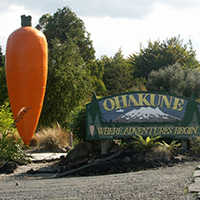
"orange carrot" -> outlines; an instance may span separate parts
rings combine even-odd
[[[33,136],[35,132],[40,116],[43,103],[46,86],[47,76],[47,69],[48,71],[47,62],[48,53],[47,46],[47,42],[45,37],[43,33],[35,28],[31,27],[31,16],[26,17],[25,15],[21,16],[22,22],[22,27],[13,32],[9,37],[7,41],[6,54],[6,76],[8,93],[11,107],[14,118],[17,118],[19,111],[23,108],[31,108],[16,124],[19,133],[23,140],[25,144],[29,144],[29,142]]]

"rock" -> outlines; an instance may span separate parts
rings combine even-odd
[[[16,163],[12,162],[6,162],[3,164],[4,165],[0,167],[0,173],[5,173],[9,174],[14,172],[14,171],[18,166]]]
[[[85,158],[85,157],[89,156],[92,152],[92,145],[91,147],[90,143],[86,142],[82,142],[78,144],[77,144],[72,151],[70,151],[66,158],[66,159],[70,159],[69,160],[74,162],[78,160],[79,159]]]
[[[109,148],[110,150],[112,146],[113,147],[115,143],[113,142],[115,141],[109,140],[102,140],[101,143],[101,155],[107,154],[109,150]]]
[[[31,169],[26,172],[29,174],[35,174],[37,172],[35,170],[31,168]]]
[[[123,160],[124,164],[125,162],[126,164],[131,162],[131,161],[130,157],[126,156]]]
[[[110,152],[112,153],[115,152],[119,151],[120,149],[119,150],[119,145],[118,144],[114,144],[109,151]]]

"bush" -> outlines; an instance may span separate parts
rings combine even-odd
[[[5,101],[3,105],[0,106],[0,161],[6,162],[7,161],[13,161],[21,163],[24,162],[29,162],[30,160],[30,156],[26,155],[23,151],[24,144],[23,144],[22,140],[16,130],[14,121],[8,101]],[[20,117],[16,119],[20,121]]]
[[[0,106],[0,132],[5,132],[3,131],[11,129],[13,124],[14,124],[14,121],[10,106],[8,101],[5,101],[3,105]]]
[[[20,138],[20,140],[16,140],[13,133],[12,136],[8,136],[7,134],[3,133],[1,138],[0,147],[0,161],[12,161],[20,163],[29,162],[31,157],[25,154],[22,149],[22,142]]]
[[[199,81],[200,77],[200,73],[199,69],[189,69],[187,68],[183,69],[178,63],[173,64],[175,65],[167,66],[156,71],[151,71],[148,77],[148,79],[146,85],[146,89],[149,91],[154,91],[161,92],[178,95],[181,96],[190,97],[192,91],[193,91],[196,99],[200,99],[200,83]]]
[[[71,113],[71,117],[72,119],[70,125],[70,129],[72,130],[73,134],[78,140],[80,142],[85,141],[86,139],[86,107],[84,106],[82,107],[78,107]]]
[[[190,141],[190,149],[196,154],[200,154],[200,137],[195,137],[197,138],[192,138]]]

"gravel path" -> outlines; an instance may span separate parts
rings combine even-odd
[[[196,199],[194,194],[186,192],[188,187],[192,181],[192,176],[196,166],[200,163],[197,162],[191,162],[171,167],[135,172],[101,176],[79,177],[70,178],[68,177],[56,179],[54,178],[49,178],[37,179],[34,177],[15,178],[9,175],[0,176],[0,199],[18,199],[16,200],[27,199],[66,199],[72,200],[76,199],[83,200],[96,199],[94,200],[103,199],[116,199],[153,200],[171,200],[175,199],[180,200],[189,200]]]

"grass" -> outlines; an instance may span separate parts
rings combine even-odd
[[[150,157],[154,160],[164,160],[169,161],[171,158],[172,154],[172,150],[163,145],[159,145],[155,147],[151,152],[146,154],[146,156]]]
[[[64,131],[58,123],[52,127],[43,128],[35,134],[29,145],[32,146],[37,146],[44,151],[49,151],[58,152],[70,150],[73,146],[73,143],[72,134],[69,132]]]

